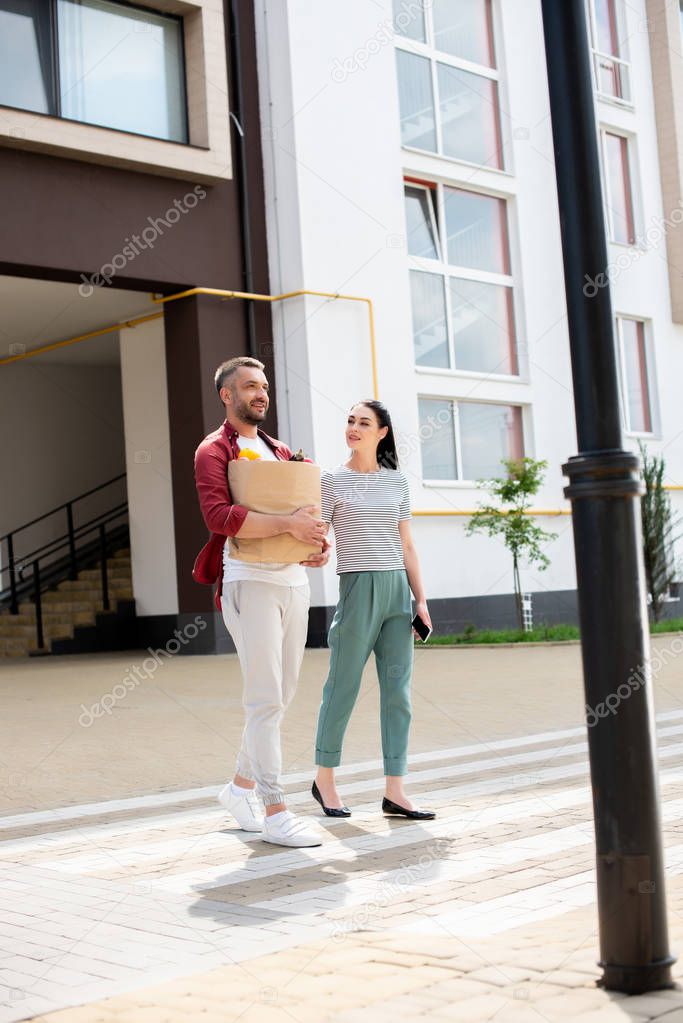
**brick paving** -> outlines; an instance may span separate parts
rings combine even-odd
[[[25,661],[0,670],[0,695],[3,699],[0,848],[0,1023],[31,1019],[53,1023],[247,1021],[290,1023],[436,1019],[478,1021],[651,1020],[683,1023],[683,989],[630,998],[598,990],[592,822],[577,646],[516,650],[419,650],[416,661],[410,791],[420,803],[437,808],[437,820],[419,823],[382,818],[377,683],[370,667],[347,741],[339,791],[354,813],[349,820],[324,819],[310,796],[314,727],[327,653],[308,651],[299,692],[286,720],[284,754],[288,803],[317,821],[323,842],[320,848],[288,851],[236,830],[214,798],[230,770],[242,725],[238,667],[234,657],[172,658],[84,728],[83,708],[92,708],[144,654]],[[683,676],[674,658],[656,676],[656,697],[672,947],[683,937]]]

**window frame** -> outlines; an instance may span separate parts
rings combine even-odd
[[[477,486],[477,479],[464,478],[459,406],[466,404],[484,404],[515,409],[519,409],[519,420],[521,447],[524,458],[529,452],[527,414],[527,405],[517,401],[492,400],[478,397],[476,401],[466,398],[457,398],[441,394],[426,394],[422,392],[417,394],[418,408],[418,430],[422,430],[419,415],[419,401],[438,401],[450,404],[455,449],[456,477],[441,479],[424,477],[424,465],[422,455],[422,441],[420,445],[420,468],[422,485],[426,487],[445,488],[471,488]],[[453,409],[457,410],[454,415]]]
[[[0,109],[15,110],[41,117],[51,117],[70,124],[81,124],[91,128],[98,128],[159,142],[185,146],[190,145],[190,129],[188,104],[187,67],[184,22],[183,16],[125,0],[110,0],[114,5],[163,17],[178,23],[179,29],[181,70],[182,74],[182,115],[183,139],[171,139],[158,135],[151,135],[128,128],[119,128],[82,119],[65,116],[62,112],[60,52],[60,36],[58,24],[58,0],[46,0],[49,4],[50,42],[51,58],[50,77],[53,96],[54,109],[46,112],[32,110],[25,107],[18,107],[0,103]]]
[[[189,143],[181,143],[101,126],[96,126],[0,104],[0,145],[19,151],[39,152],[51,156],[123,169],[176,180],[212,185],[232,179],[234,154],[231,139],[230,105],[231,90],[212,87],[210,83],[229,82],[228,49],[223,18],[216,20],[214,0],[173,0],[173,7],[182,14],[185,58],[185,87],[189,125]],[[172,0],[145,0],[145,9],[164,14]]]
[[[631,62],[628,50],[628,34],[626,30],[626,8],[622,0],[608,0],[614,13],[614,22],[620,54],[606,54],[598,48],[597,18],[595,10],[595,0],[586,0],[590,39],[592,74],[595,94],[602,101],[631,110],[636,109],[632,98],[626,99],[602,91],[600,76],[600,60],[608,60],[618,66],[619,75],[625,74],[625,81],[629,96],[633,96],[631,76]]]
[[[429,199],[430,216],[436,216],[435,225],[441,259],[413,255],[408,252],[408,271],[426,273],[438,276],[444,281],[446,322],[449,362],[449,367],[428,366],[414,362],[414,367],[417,372],[445,374],[452,376],[481,377],[518,382],[522,381],[519,336],[519,316],[515,293],[515,279],[509,222],[510,216],[509,203],[506,198],[472,188],[404,176],[404,205],[405,201],[405,187],[424,189]],[[450,283],[452,279],[497,286],[506,288],[507,303],[510,313],[511,344],[510,360],[515,372],[498,372],[486,370],[459,369],[457,365],[452,315],[452,300]],[[471,192],[504,204],[503,230],[504,234],[503,243],[509,272],[505,274],[448,263],[448,254],[444,189]],[[415,347],[413,338],[413,356],[415,360]],[[432,202],[432,194],[437,202]]]
[[[599,124],[599,135],[604,205],[608,239],[609,244],[624,246],[630,249],[638,245],[640,223],[641,219],[638,199],[634,136],[630,133],[606,124]],[[630,214],[632,234],[632,239],[628,241],[621,241],[614,237],[614,228],[612,198],[610,183],[610,166],[608,152],[607,136],[612,136],[620,139],[625,143],[626,161],[626,169],[628,177],[628,202]]]
[[[482,168],[498,174],[509,174],[505,157],[505,143],[501,113],[501,76],[496,35],[496,20],[492,0],[486,0],[487,12],[487,27],[493,62],[491,67],[449,54],[436,48],[432,9],[431,4],[424,5],[425,34],[426,42],[415,40],[394,32],[394,49],[400,49],[410,54],[427,58],[430,63],[432,95],[436,142],[435,151],[419,148],[401,143],[401,147],[408,151],[423,154],[427,153],[470,167]],[[499,166],[478,163],[444,153],[443,147],[443,133],[440,114],[441,102],[438,84],[438,64],[443,64],[458,70],[486,78],[495,84],[496,97],[494,129],[496,136]]]
[[[651,335],[651,321],[635,315],[617,312],[615,316],[615,336],[618,360],[618,373],[622,426],[627,436],[635,438],[653,439],[659,436],[659,422],[656,398],[656,377],[654,363],[654,353]],[[640,381],[641,391],[644,383],[650,427],[649,431],[636,430],[631,426],[628,397],[628,383],[626,367],[626,357],[623,327],[624,321],[634,322],[640,326],[642,333],[642,349],[644,364],[645,379]]]

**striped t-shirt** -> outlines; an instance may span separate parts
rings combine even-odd
[[[341,464],[337,468],[321,473],[322,519],[331,523],[335,533],[338,573],[365,571],[387,571],[405,568],[398,522],[411,518],[409,485],[402,471],[383,468],[378,471],[366,473],[354,471]]]

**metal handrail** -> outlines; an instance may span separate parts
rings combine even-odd
[[[95,541],[88,539],[94,532],[99,542],[97,546],[102,592],[102,605],[105,611],[110,608],[107,562],[107,528],[127,514],[128,504],[124,501],[105,511],[99,512],[88,520],[76,526],[74,522],[74,506],[85,499],[126,478],[124,472],[37,517],[1,537],[0,542],[5,541],[7,545],[8,564],[0,567],[0,604],[8,602],[11,615],[18,615],[20,593],[32,593],[35,606],[37,648],[39,652],[45,652],[42,592],[63,575],[73,580],[78,577],[79,563],[92,560]],[[19,533],[61,512],[66,512],[67,528],[65,533],[40,545],[33,550],[19,557],[15,554],[15,538]],[[7,589],[1,589],[1,581],[5,572],[10,576]],[[29,566],[31,575],[27,578],[25,573]],[[51,579],[46,586],[46,577]],[[48,565],[43,564],[50,558]]]
[[[127,474],[122,473],[66,502],[39,516],[19,527],[0,537],[1,542],[46,518],[73,505],[87,497],[125,478]]]
[[[79,528],[79,540],[93,531],[97,534],[103,609],[107,612],[110,608],[109,585],[107,558],[107,538],[106,527],[127,512],[127,505],[123,504],[118,506],[107,513],[102,513],[86,524]],[[43,609],[40,562],[48,555],[44,554],[37,557],[26,558],[26,565],[31,565],[31,579],[36,618],[36,636],[38,652],[45,652],[43,620]],[[10,588],[11,613],[18,614],[18,596],[17,581],[15,576],[14,586]],[[70,536],[61,538],[60,547],[70,546]],[[24,564],[20,570],[21,576],[20,583],[24,584],[23,572]],[[92,550],[88,550],[88,560],[92,554]],[[55,553],[56,547],[50,554]]]
[[[68,533],[63,536],[49,541],[41,547],[36,548],[31,554],[15,559],[15,566],[20,576],[27,564],[31,564],[37,554],[43,559],[48,555],[56,552],[68,543],[71,555],[71,545]],[[100,520],[109,521],[109,517],[114,517],[127,509],[127,502],[123,502],[108,511],[100,513],[81,525],[73,528],[73,536],[74,542],[96,525]]]

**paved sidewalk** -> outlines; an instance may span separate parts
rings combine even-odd
[[[421,804],[438,809],[436,821],[419,823],[382,818],[377,679],[370,668],[348,739],[339,788],[354,814],[349,820],[325,819],[311,798],[312,742],[327,653],[308,651],[299,691],[286,722],[284,756],[289,804],[318,821],[323,841],[321,848],[289,851],[237,830],[214,799],[219,785],[231,770],[242,724],[238,672],[235,657],[170,659],[131,691],[114,687],[144,655],[89,657],[25,663],[0,669],[3,813],[0,822],[0,1023],[32,1018],[58,1023],[214,1021],[248,1023],[435,1019],[517,1021],[683,1020],[683,990],[630,999],[598,990],[592,827],[577,646],[508,650],[418,650],[416,662],[410,790]],[[683,945],[683,674],[671,657],[655,679],[672,946]],[[655,649],[666,650],[672,637],[660,637]],[[99,700],[112,711],[94,717]]]

